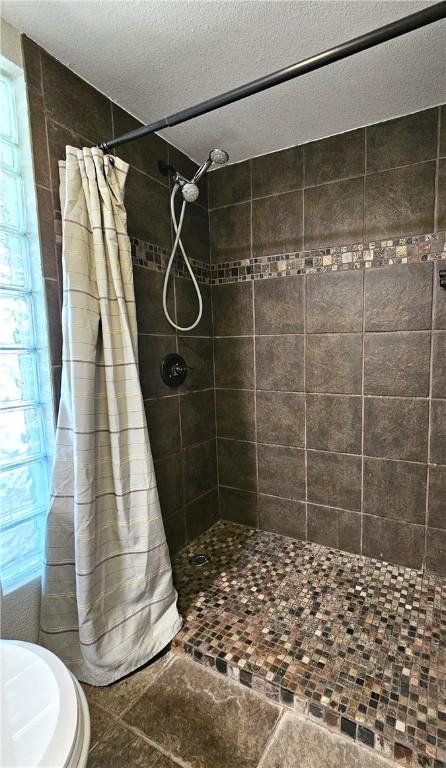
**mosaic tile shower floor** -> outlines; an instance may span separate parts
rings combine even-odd
[[[221,520],[177,556],[174,567],[184,626],[174,642],[174,648],[281,703],[312,716],[405,765],[446,767],[446,580],[425,573],[230,523]],[[208,565],[197,569],[189,563],[190,555],[202,551],[211,559]]]

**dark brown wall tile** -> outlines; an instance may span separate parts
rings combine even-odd
[[[304,335],[284,335],[282,336],[265,336],[257,337],[255,346],[256,360],[256,383],[257,389],[290,391],[303,391],[304,385]]]
[[[423,563],[424,549],[424,527],[383,518],[372,517],[368,515],[363,515],[363,555],[403,565],[410,568],[420,569]]]
[[[338,273],[334,272],[328,273],[311,274],[306,277],[306,333],[339,332],[361,332],[363,320],[363,270]]]
[[[364,458],[364,471],[363,512],[381,517],[395,518],[399,520],[422,525],[425,523],[427,470],[426,465],[378,459]]]
[[[431,571],[443,577],[446,577],[446,531],[429,528],[427,530],[426,545],[426,566],[427,570]]]
[[[255,443],[233,440],[222,439],[220,437],[217,442],[218,446],[218,465],[219,481],[221,485],[228,486],[250,491],[256,491],[257,487],[256,466],[256,447]]]
[[[300,189],[303,185],[303,147],[292,147],[287,149],[253,158],[252,163],[252,194],[254,198]]]
[[[431,336],[430,332],[404,332],[365,334],[364,345],[364,390],[365,394],[426,397],[429,393],[429,373]]]
[[[172,390],[162,382],[160,372],[160,366],[165,356],[169,353],[175,352],[175,339],[169,336],[139,335],[138,339],[140,380],[144,399],[160,397],[172,394]]]
[[[181,447],[180,436],[179,397],[175,396],[151,400],[144,401],[146,416],[151,448],[154,460],[178,451]]]
[[[44,187],[51,188],[50,179],[47,136],[45,115],[43,109],[43,99],[42,95],[35,92],[34,90],[28,89],[28,98],[32,151],[35,183]]]
[[[225,262],[249,258],[251,254],[251,228],[250,203],[245,203],[214,210],[210,214],[210,241],[211,263]]]
[[[428,511],[428,522],[429,526],[436,528],[446,529],[446,466],[442,466],[438,465],[429,467],[429,488]]]
[[[212,293],[214,333],[217,336],[236,336],[251,335],[253,332],[253,287],[251,282],[244,282],[225,285],[215,286]]]
[[[211,526],[218,520],[218,492],[215,488],[214,490],[189,504],[185,508],[186,537],[188,543],[192,541]]]
[[[142,334],[152,334],[175,335],[175,330],[168,322],[164,315],[162,301],[164,278],[164,274],[140,267],[134,266],[133,270],[138,332]],[[168,300],[167,305],[170,316],[175,320],[175,304],[173,283],[171,279],[168,289]],[[175,347],[175,340],[171,342]]]
[[[216,398],[217,434],[220,437],[251,441],[255,440],[255,409],[254,392],[249,390],[216,389]]]
[[[186,503],[191,501],[216,487],[217,483],[216,441],[211,439],[211,441],[191,446],[182,451],[182,457],[184,488],[184,498]]]
[[[305,441],[305,395],[287,392],[279,392],[257,391],[256,396],[257,438],[260,443],[271,443],[299,447],[304,447]]]
[[[336,394],[360,394],[362,382],[362,334],[328,334],[306,336],[306,388],[308,392],[326,392]]]
[[[366,240],[404,236],[433,232],[434,225],[435,162],[429,162],[373,174],[366,177]]]
[[[169,189],[136,169],[131,168],[127,177],[125,196],[125,204],[128,216],[128,232],[130,236],[167,248],[171,247],[171,227],[169,205]]]
[[[446,156],[446,105],[442,105],[440,109],[441,116],[440,117],[440,145],[439,149],[441,158]]]
[[[70,126],[73,130],[90,139],[95,145],[112,137],[111,103],[108,98],[95,89],[54,58],[43,52],[41,56],[45,107],[48,114],[59,123]]]
[[[175,512],[164,519],[164,526],[171,559],[186,545],[186,541],[185,518],[183,509],[180,509]]]
[[[49,341],[50,353],[50,357],[52,365],[60,365],[62,361],[62,338],[61,311],[58,284],[55,280],[49,279],[45,279],[44,283],[45,289]]]
[[[324,246],[331,246],[362,242],[363,234],[364,184],[362,179],[349,179],[305,190],[305,223],[304,246],[306,250],[320,248]]]
[[[59,408],[61,391],[61,386],[62,366],[57,365],[51,367],[51,381],[53,401],[54,415],[54,421],[57,425],[57,420]]]
[[[155,462],[155,472],[162,514],[164,519],[183,506],[183,490],[182,469],[181,454],[178,452]]]
[[[180,399],[182,446],[185,447],[195,443],[204,442],[215,437],[216,432],[215,427],[215,414],[214,391],[211,389],[182,395]]]
[[[183,226],[181,232],[181,239],[186,252],[187,257],[193,259],[209,264],[210,260],[209,221],[209,216],[207,210],[197,203],[187,205],[183,222]],[[177,222],[179,219],[179,214],[180,209],[178,201],[177,206]]]
[[[42,79],[41,56],[41,49],[35,42],[25,35],[21,36],[24,63],[25,77],[28,86],[34,89],[40,94],[42,91]]]
[[[434,108],[367,127],[367,171],[371,172],[424,161],[436,158],[437,142],[438,109]]]
[[[224,487],[220,487],[220,514],[223,519],[250,526],[257,527],[257,495],[254,493],[236,489]]]
[[[303,245],[302,192],[297,191],[255,200],[252,205],[253,257],[263,257],[269,255],[292,252],[301,250]]]
[[[446,229],[446,159],[441,159],[439,165],[438,191],[437,193],[438,197],[437,210],[437,229],[442,230]]]
[[[306,539],[306,514],[305,503],[288,499],[279,498],[262,494],[258,495],[258,505],[259,525],[260,529],[269,531],[297,539]]]
[[[168,145],[166,141],[156,134],[150,134],[150,135],[132,142],[119,146],[116,151],[120,158],[134,167],[150,175],[159,182],[168,185],[168,179],[159,172],[158,165],[158,161],[168,162]],[[142,126],[143,124],[116,104],[112,104],[113,114],[113,125],[115,138],[129,131]]]
[[[258,444],[258,478],[259,492],[266,494],[300,500],[305,500],[305,452],[297,448],[271,445]]]
[[[369,456],[425,462],[427,458],[428,407],[428,400],[416,400],[407,398],[367,397],[364,404],[364,453]]]
[[[432,284],[432,275],[433,267],[431,263],[395,265],[378,269],[367,270],[365,274],[365,331],[422,330],[431,328]]]
[[[287,334],[304,332],[304,302],[305,282],[302,276],[271,279],[261,281],[254,281],[255,319],[256,334]]]
[[[175,277],[175,296],[177,320],[177,324],[183,327],[188,327],[194,323],[198,315],[198,301],[196,291],[191,280],[184,278]],[[212,318],[211,287],[207,285],[199,284],[203,305],[202,317],[197,326],[190,331],[185,333],[194,336],[212,336]]]
[[[433,357],[432,362],[432,397],[437,398],[446,398],[446,332],[439,331],[433,333],[433,344],[432,353]]]
[[[214,342],[215,366],[215,383],[217,387],[242,388],[254,388],[254,346],[252,338],[216,338]]]
[[[434,289],[433,312],[433,327],[436,329],[446,329],[446,290],[440,286],[439,275],[439,271],[446,268],[445,261],[441,261],[434,265]]]
[[[446,399],[442,400],[432,400],[431,407],[431,429],[430,452],[430,458],[431,462],[446,465]]]
[[[312,451],[307,451],[307,498],[311,502],[328,506],[332,506],[359,512],[361,504],[361,457],[343,454]]]
[[[60,199],[59,190],[60,178],[58,162],[65,159],[67,145],[77,148],[81,148],[85,146],[90,146],[93,144],[75,132],[71,130],[71,125],[67,128],[47,119],[46,122],[46,128],[48,136],[48,145],[50,169],[51,185],[53,196],[53,204],[55,210],[60,210]]]
[[[249,160],[219,168],[209,173],[208,178],[209,206],[211,209],[246,201],[250,199],[251,193],[251,161]]]
[[[180,389],[182,393],[202,389],[207,389],[212,388],[214,383],[213,368],[213,350],[212,339],[204,337],[178,336],[178,353],[183,357],[190,369],[188,371],[186,380]]]
[[[361,517],[358,513],[327,507],[307,504],[308,530],[308,539],[322,545],[354,553],[361,553]]]
[[[54,216],[51,192],[41,187],[36,187],[37,206],[38,214],[40,249],[43,276],[47,278],[58,280],[58,270],[56,258],[54,223]]]
[[[359,454],[361,452],[362,418],[362,402],[359,396],[329,395],[310,394],[306,396],[307,442],[307,447],[320,450]]]
[[[336,180],[364,174],[365,168],[365,132],[363,128],[310,143],[304,146],[305,164],[305,187],[317,185]]]

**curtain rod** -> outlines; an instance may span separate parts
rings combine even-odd
[[[440,2],[341,44],[233,89],[152,123],[133,130],[99,145],[104,152],[108,152],[113,148],[144,137],[155,132],[187,121],[245,98],[343,59],[442,19],[446,18],[446,0]]]

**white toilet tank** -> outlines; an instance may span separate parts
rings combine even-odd
[[[44,648],[27,642],[1,640],[0,646],[1,718],[1,751],[0,768],[85,768],[87,760],[90,737],[90,722],[87,702],[81,687],[60,659]]]

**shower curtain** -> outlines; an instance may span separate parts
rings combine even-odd
[[[52,498],[47,523],[45,560],[42,593],[40,642],[60,657],[78,679],[94,685],[107,685],[147,662],[169,642],[181,626],[172,579],[171,565],[162,521],[138,373],[136,317],[130,248],[123,198],[128,165],[118,158],[105,157],[100,149],[66,147],[66,162],[60,162],[60,186],[63,232],[63,371],[52,481]]]

